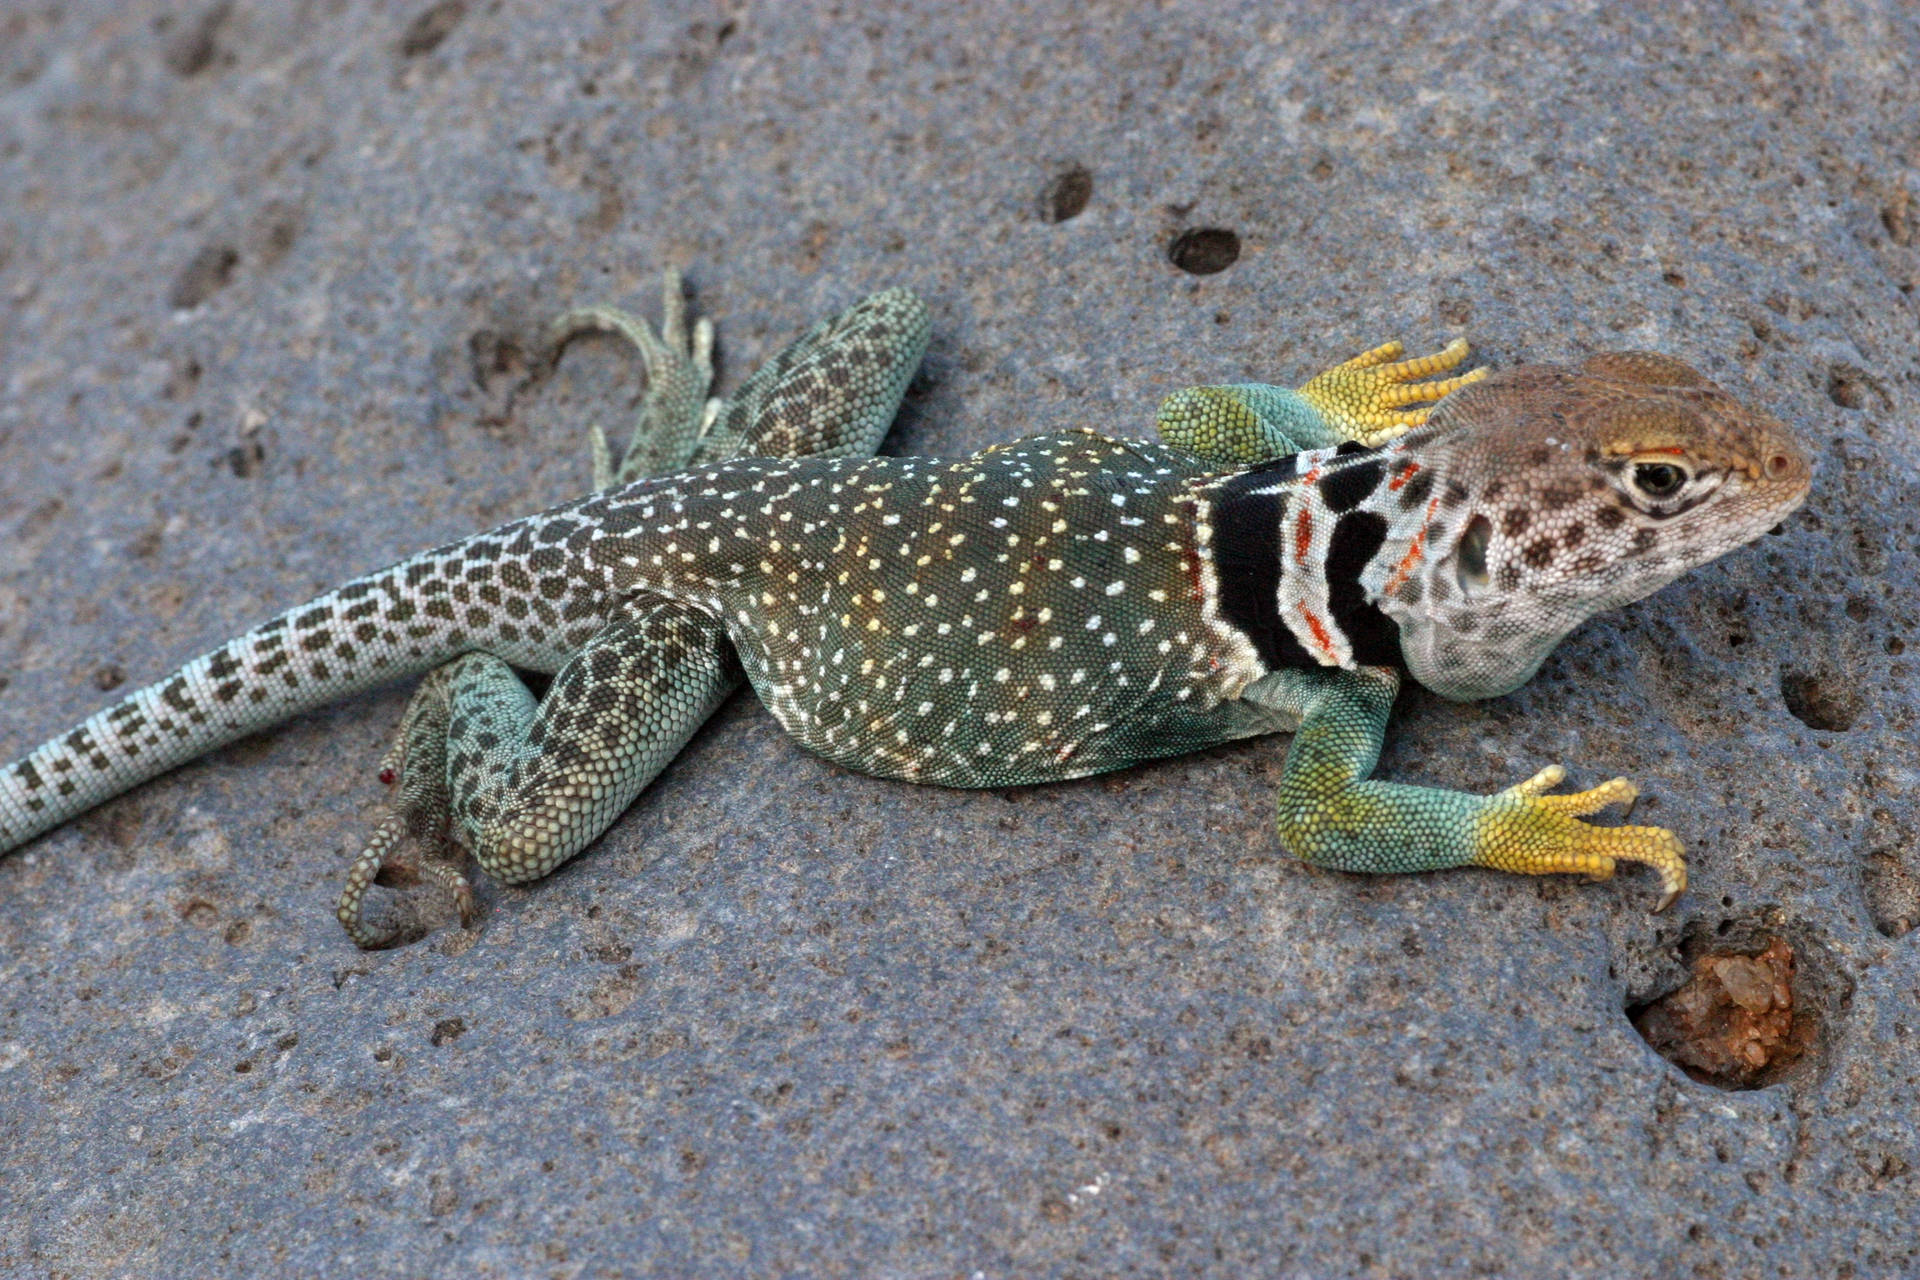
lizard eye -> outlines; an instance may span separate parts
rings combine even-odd
[[[1684,468],[1666,463],[1638,463],[1633,470],[1633,483],[1643,494],[1656,499],[1671,497],[1684,485],[1688,477]]]

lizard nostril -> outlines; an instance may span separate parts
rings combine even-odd
[[[1765,466],[1767,476],[1771,479],[1778,480],[1783,479],[1790,475],[1794,468],[1794,461],[1790,456],[1784,453],[1774,453],[1768,457]]]

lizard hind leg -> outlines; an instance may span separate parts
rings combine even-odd
[[[810,328],[759,368],[726,401],[706,398],[712,382],[713,327],[704,319],[687,329],[679,273],[668,271],[663,288],[662,323],[658,336],[642,318],[608,306],[567,311],[549,326],[548,343],[555,354],[576,334],[606,330],[626,338],[641,354],[647,373],[646,398],[629,444],[616,470],[603,432],[591,429],[595,489],[734,457],[864,457],[875,453],[923,356],[930,333],[930,315],[924,302],[908,288],[887,289]]]
[[[556,674],[544,697],[537,701],[505,663],[487,654],[470,654],[458,661],[448,683],[447,776],[456,836],[473,853],[484,871],[504,883],[524,883],[544,876],[596,839],[675,755],[742,677],[723,626],[681,602],[645,597],[630,602]]]
[[[743,677],[723,627],[687,605],[646,597],[629,603],[555,675],[544,697],[537,699],[505,661],[486,653],[469,653],[437,669],[417,691],[387,762],[399,790],[392,809],[351,869],[336,913],[353,941],[366,949],[393,945],[415,931],[372,928],[362,916],[370,885],[398,873],[431,879],[450,892],[466,926],[473,922],[472,892],[446,851],[463,846],[494,879],[515,885],[545,876],[596,839],[664,767]],[[442,854],[415,863],[398,860],[394,850],[411,838]]]
[[[335,914],[354,942],[365,950],[389,947],[423,936],[429,929],[417,918],[376,927],[365,919],[372,886],[394,887],[429,879],[446,890],[458,908],[463,926],[471,926],[475,910],[471,886],[460,869],[461,852],[454,836],[452,801],[448,785],[448,751],[455,677],[460,676],[462,690],[512,687],[525,691],[506,664],[471,666],[462,657],[429,673],[408,705],[394,743],[382,761],[381,778],[394,788],[389,810],[350,868]],[[689,326],[681,274],[670,268],[663,273],[661,323],[658,332],[641,316],[610,306],[590,306],[567,311],[549,324],[545,341],[548,361],[557,361],[568,342],[581,334],[607,332],[625,339],[640,355],[646,374],[643,403],[617,469],[605,433],[595,424],[589,431],[596,491],[652,474],[682,469],[689,463],[719,404],[706,398],[712,382],[713,327],[704,318]],[[405,851],[409,845],[425,851],[418,860]]]
[[[890,427],[930,339],[930,316],[927,306],[911,289],[893,288],[878,292],[808,330],[757,369],[718,410],[691,461],[699,465],[744,456],[780,458],[856,458],[872,456]]]
[[[691,609],[646,597],[630,604],[556,676],[544,700],[536,701],[507,663],[485,653],[465,654],[430,674],[411,704],[382,771],[399,784],[391,811],[353,865],[336,914],[360,947],[390,946],[421,930],[376,929],[363,919],[371,887],[412,876],[431,878],[449,891],[470,924],[472,891],[447,852],[463,844],[495,878],[514,883],[539,878],[594,840],[744,678],[722,626]],[[616,472],[603,433],[593,432],[597,489],[659,471],[738,456],[868,456],[878,448],[925,348],[931,323],[925,303],[907,289],[886,290],[811,328],[746,381],[728,405],[704,399],[711,380],[711,326],[686,324],[679,276],[668,272],[658,335],[642,319],[608,307],[567,312],[549,330],[555,351],[577,333],[608,330],[631,341],[647,365],[649,390],[632,440]],[[414,863],[399,854],[410,839],[442,854]]]

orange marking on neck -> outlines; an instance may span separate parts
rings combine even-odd
[[[1427,539],[1428,527],[1440,501],[1437,496],[1429,501],[1425,517],[1421,526],[1413,538],[1408,550],[1382,588],[1382,595],[1391,594],[1402,586],[1423,557]]]
[[[1406,554],[1398,564],[1394,572],[1382,587],[1382,594],[1391,594],[1404,584],[1414,568],[1423,557],[1427,530],[1423,529],[1415,535]]]
[[[1313,535],[1311,508],[1303,506],[1297,522],[1295,537],[1296,561],[1303,566],[1307,564]]]
[[[1420,463],[1408,460],[1389,483],[1389,491],[1397,491],[1417,472],[1422,468]]]
[[[1298,607],[1313,636],[1315,642],[1324,657],[1330,659],[1334,657],[1332,638],[1322,620],[1301,601]]]

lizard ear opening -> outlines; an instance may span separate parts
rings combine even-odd
[[[1483,514],[1476,514],[1469,522],[1457,546],[1455,571],[1457,584],[1463,595],[1470,597],[1487,587],[1489,582],[1486,560],[1492,529],[1491,521]]]

